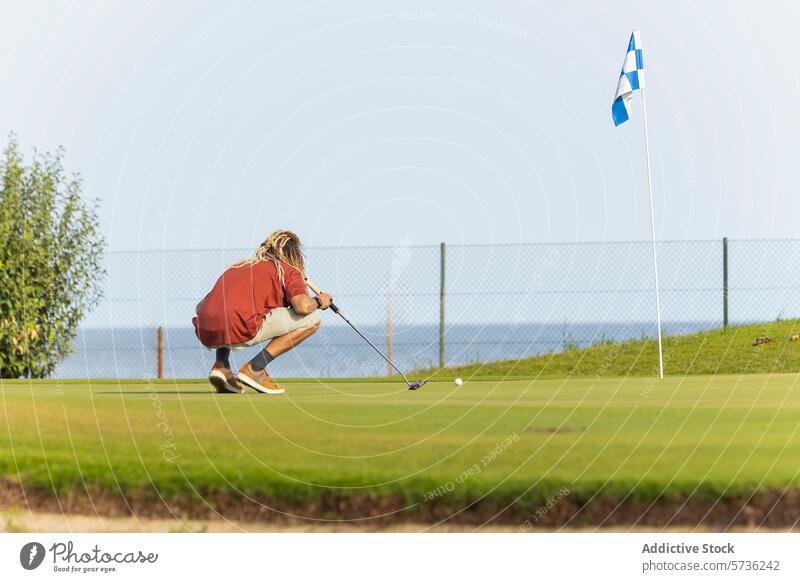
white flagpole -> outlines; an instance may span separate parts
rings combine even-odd
[[[664,377],[663,353],[662,348],[662,337],[660,307],[660,294],[658,273],[656,243],[656,238],[654,212],[654,204],[652,186],[647,120],[645,97],[645,89],[641,87],[642,108],[644,131],[648,187],[650,206],[650,215],[653,261],[656,302],[659,362],[660,379]]]

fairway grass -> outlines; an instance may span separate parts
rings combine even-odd
[[[548,380],[472,381],[457,389],[451,383],[433,382],[415,393],[390,382],[288,382],[286,395],[217,395],[203,382],[139,381],[60,382],[56,381],[1,381],[0,386],[0,476],[35,492],[105,492],[108,496],[145,497],[227,505],[219,499],[256,499],[263,504],[308,506],[323,498],[391,499],[397,510],[448,516],[480,503],[497,509],[510,505],[515,516],[532,515],[563,492],[574,505],[600,498],[642,503],[658,499],[695,497],[715,499],[797,487],[800,476],[800,375],[692,376],[654,380],[650,378],[579,378]],[[338,512],[336,502],[322,513],[335,520]]]

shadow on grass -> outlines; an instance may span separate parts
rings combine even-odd
[[[196,391],[184,391],[153,390],[149,391],[109,391],[97,392],[94,394],[113,395],[117,395],[121,396],[130,395],[148,395],[152,394],[167,395],[217,395],[218,393],[210,390]],[[225,396],[228,394],[220,394],[221,396]]]

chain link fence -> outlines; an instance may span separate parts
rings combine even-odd
[[[463,363],[518,358],[606,341],[655,336],[656,330],[651,243],[647,242],[418,246],[402,243],[389,247],[319,247],[307,249],[308,274],[321,288],[332,293],[338,306],[379,346],[389,350],[401,369]],[[163,367],[165,377],[199,378],[210,368],[214,355],[197,342],[191,324],[195,306],[225,268],[251,253],[248,249],[118,252],[106,254],[105,300],[87,316],[74,343],[75,352],[60,365],[55,376],[66,378],[150,378],[157,373],[156,329],[163,326]],[[727,272],[728,319],[731,324],[800,317],[800,296],[796,278],[800,261],[800,240],[704,240],[658,242],[664,333],[672,336],[724,325]],[[276,360],[271,369],[279,377],[349,377],[386,375],[386,364],[331,312],[326,312],[321,330],[303,345]],[[235,365],[246,360],[255,350],[234,354]]]

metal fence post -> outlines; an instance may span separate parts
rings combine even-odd
[[[157,379],[164,379],[163,352],[163,342],[164,332],[162,326],[158,326],[156,333],[157,366]]]
[[[729,320],[729,298],[728,275],[728,240],[726,236],[723,239],[723,326],[725,330],[728,326]]]
[[[445,261],[446,247],[444,241],[440,245],[440,302],[439,325],[439,367],[442,368],[445,366]]]
[[[387,294],[387,327],[386,332],[387,336],[386,343],[387,356],[390,361],[393,361],[393,324],[392,301],[391,294]],[[391,364],[387,363],[387,376],[392,376],[394,372]]]

